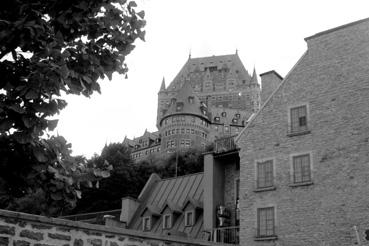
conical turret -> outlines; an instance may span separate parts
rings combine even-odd
[[[251,87],[252,86],[254,85],[259,86],[258,80],[255,67],[254,68],[252,76],[250,83]]]
[[[159,92],[160,91],[165,91],[166,89],[165,83],[165,79],[163,76],[163,78]]]

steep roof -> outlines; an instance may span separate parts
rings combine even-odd
[[[151,192],[147,193],[146,197],[141,197],[140,201],[140,205],[135,214],[129,226],[129,229],[142,230],[142,218],[141,216],[143,212],[153,207],[158,208],[162,213],[164,208],[169,206],[173,210],[179,212],[188,201],[203,201],[203,191],[204,187],[203,180],[203,173],[197,173],[173,178],[163,179],[152,183]],[[194,226],[190,227],[184,227],[184,213],[180,213],[175,221],[171,230],[174,231],[186,233],[189,237],[196,238],[200,238],[203,227],[203,216],[201,213],[196,221]],[[152,226],[151,233],[163,234],[167,232],[162,229],[162,221],[160,217]],[[202,202],[196,202],[196,206],[200,206]]]
[[[172,91],[178,89],[182,83],[190,83],[193,87],[196,84],[201,83],[204,75],[209,68],[215,68],[219,70],[224,69],[228,72],[225,73],[227,77],[229,70],[237,71],[237,77],[240,82],[244,80],[249,84],[251,80],[251,76],[244,66],[237,53],[227,55],[213,56],[194,58],[189,58],[180,71],[173,80],[167,88],[168,91]],[[224,77],[218,73],[214,73],[212,79],[215,84],[224,82]]]
[[[198,97],[195,95],[191,86],[189,83],[184,83],[181,89],[179,89],[178,93],[175,98],[175,101],[170,104],[161,121],[167,117],[171,115],[182,114],[187,114],[196,115],[202,118],[208,119],[207,115],[203,113],[204,109],[206,113],[207,113],[204,105],[202,105]],[[178,107],[179,103],[181,108],[179,111]],[[190,97],[191,99],[193,101],[190,101]]]

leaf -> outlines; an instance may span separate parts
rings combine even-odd
[[[8,107],[10,109],[18,113],[23,114],[25,113],[25,109],[21,108],[19,105],[15,104],[16,105],[12,105]]]
[[[79,190],[75,190],[76,192],[77,198],[81,199],[82,197],[82,192]]]
[[[91,84],[93,82],[90,77],[89,77],[85,75],[83,77],[84,81],[85,81],[89,84]]]
[[[137,15],[142,19],[144,19],[145,15],[145,12],[143,10],[137,13]]]
[[[43,151],[39,148],[35,148],[33,151],[33,153],[36,158],[39,162],[46,162],[48,159],[45,155]]]
[[[57,201],[62,200],[62,196],[60,192],[55,192],[57,193],[51,193],[50,196],[53,200]]]
[[[26,96],[25,94],[26,99],[35,99],[39,97],[39,94],[37,93],[33,90],[29,90],[26,94]]]
[[[49,131],[53,131],[56,127],[58,123],[58,120],[48,120],[47,123]]]

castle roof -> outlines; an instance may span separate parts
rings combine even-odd
[[[179,89],[177,94],[175,98],[173,98],[169,107],[165,113],[161,121],[170,115],[187,114],[195,115],[208,120],[207,113],[208,113],[205,105],[202,105],[198,97],[195,95],[191,86],[189,83],[184,83],[181,89]]]
[[[226,77],[228,74],[231,69],[236,72],[236,76],[239,81],[245,81],[244,85],[251,83],[251,77],[249,73],[244,66],[237,53],[235,54],[224,55],[216,56],[203,57],[195,58],[189,58],[185,64],[167,88],[167,90],[172,91],[178,90],[184,82],[189,83],[194,87],[196,84],[200,84],[203,80],[206,72],[212,72],[212,79],[214,83],[221,83],[225,81],[223,75],[220,75],[219,71],[223,71]]]

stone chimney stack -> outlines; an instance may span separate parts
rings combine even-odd
[[[269,97],[277,88],[283,79],[283,77],[273,70],[260,74],[261,80],[262,89],[261,92],[261,105],[263,105]]]
[[[120,221],[124,223],[127,226],[130,222],[139,205],[139,202],[135,199],[129,196],[127,197],[122,198],[122,206],[121,210]]]

